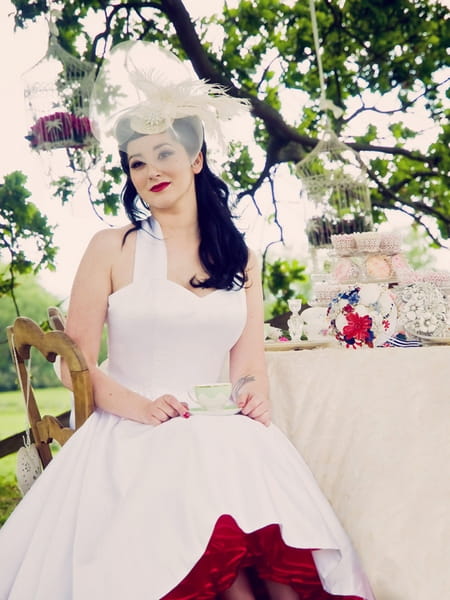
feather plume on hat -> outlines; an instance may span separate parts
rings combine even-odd
[[[126,141],[117,138],[117,123],[124,118],[128,118],[131,128],[138,133],[147,134],[161,133],[171,127],[174,120],[186,117],[197,117],[201,122],[208,140],[212,137],[223,144],[223,140],[220,123],[249,111],[249,101],[229,96],[225,87],[194,78],[183,63],[170,52],[156,45],[144,42],[125,42],[114,47],[109,58],[103,65],[96,82],[91,100],[91,113],[94,118],[94,131],[109,135],[114,135],[120,144]],[[115,91],[105,100],[108,88]]]

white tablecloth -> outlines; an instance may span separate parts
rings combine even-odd
[[[377,600],[450,600],[450,346],[417,348],[388,348],[357,350],[337,348],[266,353],[270,379],[273,418],[302,454],[355,544],[372,584]]]

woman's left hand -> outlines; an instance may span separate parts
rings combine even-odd
[[[241,413],[255,420],[260,422],[266,426],[269,426],[271,422],[271,418],[269,402],[267,396],[256,391],[249,390],[240,393],[237,400],[237,404],[241,409]]]

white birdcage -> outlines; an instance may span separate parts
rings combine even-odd
[[[26,137],[30,142],[31,147],[36,150],[52,150],[58,148],[86,148],[95,144],[88,115],[88,103],[95,75],[95,65],[78,59],[64,50],[57,41],[55,26],[50,26],[49,44],[45,56],[34,66],[23,75],[25,100],[31,119],[30,129]]]
[[[302,197],[304,197],[306,232],[310,245],[315,248],[326,248],[331,246],[331,235],[338,234],[370,231],[373,225],[372,218],[370,196],[366,178],[366,170],[359,156],[352,148],[340,141],[332,129],[327,129],[323,137],[316,146],[303,160],[298,163],[296,168],[303,185]]]

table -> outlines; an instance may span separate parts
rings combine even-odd
[[[377,600],[437,600],[450,598],[450,345],[413,348],[384,348],[357,350],[340,348],[322,348],[313,350],[265,352],[271,384],[272,418],[302,454],[354,543],[373,587]]]

